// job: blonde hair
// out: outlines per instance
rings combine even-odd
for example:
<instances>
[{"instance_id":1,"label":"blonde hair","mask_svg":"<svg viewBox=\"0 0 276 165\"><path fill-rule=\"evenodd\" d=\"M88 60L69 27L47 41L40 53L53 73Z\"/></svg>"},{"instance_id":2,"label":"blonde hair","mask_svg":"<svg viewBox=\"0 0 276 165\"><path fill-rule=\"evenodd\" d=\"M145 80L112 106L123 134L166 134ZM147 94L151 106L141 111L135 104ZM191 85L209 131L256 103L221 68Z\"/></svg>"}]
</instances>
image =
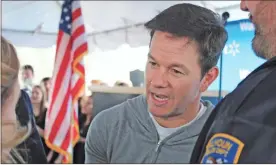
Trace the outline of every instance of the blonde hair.
<instances>
[{"instance_id":1,"label":"blonde hair","mask_svg":"<svg viewBox=\"0 0 276 165\"><path fill-rule=\"evenodd\" d=\"M39 85L35 85L33 88L33 90L36 89L40 90L40 91L42 95L42 100L40 102L39 113L38 117L37 122L40 121L42 121L44 118L43 113L45 112L46 108L46 101L45 99L46 95L44 91L43 92L43 87Z\"/></svg>"},{"instance_id":2,"label":"blonde hair","mask_svg":"<svg viewBox=\"0 0 276 165\"><path fill-rule=\"evenodd\" d=\"M16 146L24 141L29 135L31 131L31 123L29 122L27 126L24 127L20 125L18 120L13 121L1 121L1 131L6 133L2 134L1 144L2 148L1 155L2 155L1 159L1 163L25 163L22 157L17 150ZM1 102L1 115L3 112L2 106L6 103L7 100L14 91L14 84L18 81L19 63L15 49L12 44L9 43L6 39L1 36ZM11 149L6 154L5 149Z\"/></svg>"}]
</instances>

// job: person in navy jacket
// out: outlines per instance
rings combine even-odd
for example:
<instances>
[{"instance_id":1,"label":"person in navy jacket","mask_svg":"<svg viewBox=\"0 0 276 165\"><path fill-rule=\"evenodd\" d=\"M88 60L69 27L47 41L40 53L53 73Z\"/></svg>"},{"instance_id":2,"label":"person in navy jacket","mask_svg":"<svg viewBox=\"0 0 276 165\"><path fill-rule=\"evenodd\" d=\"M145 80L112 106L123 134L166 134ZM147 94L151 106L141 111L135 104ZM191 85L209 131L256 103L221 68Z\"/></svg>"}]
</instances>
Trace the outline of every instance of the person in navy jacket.
<instances>
[{"instance_id":1,"label":"person in navy jacket","mask_svg":"<svg viewBox=\"0 0 276 165\"><path fill-rule=\"evenodd\" d=\"M23 90L21 90L21 95L18 101L16 109L16 113L19 120L20 124L25 125L30 121L32 126L32 131L29 137L23 142L17 146L18 151L20 152L28 164L47 164L47 161L43 146L41 140L41 139L36 128L33 111L32 105L29 97L27 93Z\"/></svg>"}]
</instances>

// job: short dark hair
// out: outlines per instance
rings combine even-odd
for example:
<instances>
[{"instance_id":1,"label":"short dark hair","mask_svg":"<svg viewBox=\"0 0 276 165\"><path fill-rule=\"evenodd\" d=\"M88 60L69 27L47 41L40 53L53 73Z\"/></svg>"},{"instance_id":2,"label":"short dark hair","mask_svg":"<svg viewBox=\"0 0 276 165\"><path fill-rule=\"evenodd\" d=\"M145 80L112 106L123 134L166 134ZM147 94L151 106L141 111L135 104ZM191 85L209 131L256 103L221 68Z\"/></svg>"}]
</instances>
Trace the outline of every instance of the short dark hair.
<instances>
[{"instance_id":1,"label":"short dark hair","mask_svg":"<svg viewBox=\"0 0 276 165\"><path fill-rule=\"evenodd\" d=\"M50 77L45 77L40 81L44 83L50 80Z\"/></svg>"},{"instance_id":2,"label":"short dark hair","mask_svg":"<svg viewBox=\"0 0 276 165\"><path fill-rule=\"evenodd\" d=\"M33 74L34 72L34 70L32 66L30 65L24 65L23 68L23 70L31 70L32 72Z\"/></svg>"},{"instance_id":3,"label":"short dark hair","mask_svg":"<svg viewBox=\"0 0 276 165\"><path fill-rule=\"evenodd\" d=\"M166 32L172 34L176 37L187 37L191 40L195 40L198 45L200 54L199 61L201 68L202 77L213 67L217 64L218 60L228 38L227 30L226 32L220 16L212 11L206 8L187 3L179 4L170 7L159 14L151 20L145 24L146 28L151 30L150 34L151 36L151 41L155 30Z\"/></svg>"}]
</instances>

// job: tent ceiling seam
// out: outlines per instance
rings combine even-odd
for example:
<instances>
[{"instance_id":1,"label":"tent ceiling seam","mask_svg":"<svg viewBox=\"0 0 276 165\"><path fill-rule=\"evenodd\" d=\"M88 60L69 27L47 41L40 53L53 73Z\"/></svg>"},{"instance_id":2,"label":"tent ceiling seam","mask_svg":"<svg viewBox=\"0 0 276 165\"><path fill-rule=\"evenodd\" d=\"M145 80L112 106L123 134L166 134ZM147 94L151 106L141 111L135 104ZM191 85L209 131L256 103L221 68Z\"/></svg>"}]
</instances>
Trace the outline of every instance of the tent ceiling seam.
<instances>
[{"instance_id":1,"label":"tent ceiling seam","mask_svg":"<svg viewBox=\"0 0 276 165\"><path fill-rule=\"evenodd\" d=\"M87 36L95 36L103 34L107 34L112 32L124 30L129 29L135 27L143 26L145 24L143 23L138 23L130 25L129 25L122 27L120 27L112 29L96 32L88 33ZM11 29L7 29L3 28L2 31L13 32L24 33L28 33L33 34L34 31L32 30L23 30ZM50 35L57 35L57 33L45 32L40 32L42 31L38 32L35 34Z\"/></svg>"}]
</instances>

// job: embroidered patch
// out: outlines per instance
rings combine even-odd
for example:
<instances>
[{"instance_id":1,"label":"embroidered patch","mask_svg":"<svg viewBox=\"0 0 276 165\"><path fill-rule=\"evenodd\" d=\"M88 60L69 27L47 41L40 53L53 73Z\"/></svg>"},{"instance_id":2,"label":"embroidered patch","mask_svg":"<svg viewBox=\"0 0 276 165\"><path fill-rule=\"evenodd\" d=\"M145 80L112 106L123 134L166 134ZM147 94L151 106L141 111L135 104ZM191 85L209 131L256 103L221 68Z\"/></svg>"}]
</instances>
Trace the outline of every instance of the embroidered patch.
<instances>
[{"instance_id":1,"label":"embroidered patch","mask_svg":"<svg viewBox=\"0 0 276 165\"><path fill-rule=\"evenodd\" d=\"M206 150L201 162L201 163L206 164L221 164L225 163L230 164L234 164L238 163L239 158L245 144L235 137L232 136L224 133L220 133L213 135L213 136L209 141L206 147Z\"/></svg>"}]
</instances>

